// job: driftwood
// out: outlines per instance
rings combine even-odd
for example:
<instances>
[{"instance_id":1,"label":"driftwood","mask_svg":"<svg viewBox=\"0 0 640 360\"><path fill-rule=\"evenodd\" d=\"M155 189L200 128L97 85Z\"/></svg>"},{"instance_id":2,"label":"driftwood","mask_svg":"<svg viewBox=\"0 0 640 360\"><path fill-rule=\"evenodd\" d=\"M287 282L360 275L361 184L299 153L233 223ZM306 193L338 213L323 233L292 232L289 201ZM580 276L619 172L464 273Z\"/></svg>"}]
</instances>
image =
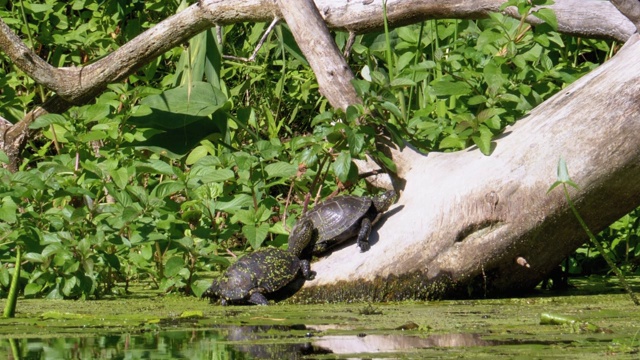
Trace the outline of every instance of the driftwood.
<instances>
[{"instance_id":1,"label":"driftwood","mask_svg":"<svg viewBox=\"0 0 640 360\"><path fill-rule=\"evenodd\" d=\"M640 141L640 65L637 61L640 51L640 44L635 37L612 59L536 108L528 117L519 121L495 141L495 149L489 157L474 148L454 153L433 153L422 155L407 147L394 153L404 171L398 176L407 182L395 208L389 211L373 236L371 250L360 254L355 244L339 250L311 265L318 274L315 280L307 283L303 296L324 299L386 300L469 295L503 295L531 289L587 239L569 208L560 188L546 194L556 179L556 167L561 156L566 160L572 178L581 188L569 192L592 231L599 231L640 204L640 149L637 145Z\"/></svg>"},{"instance_id":2,"label":"driftwood","mask_svg":"<svg viewBox=\"0 0 640 360\"><path fill-rule=\"evenodd\" d=\"M422 155L407 146L401 149L391 147L390 152L399 170L395 182L402 192L399 202L380 222L373 235L373 246L369 252L360 255L354 245L342 248L312 265L318 276L306 284L301 294L307 298L381 300L476 294L491 295L530 289L586 239L568 208L560 191L545 193L554 180L559 156L566 158L574 181L582 187L571 194L592 230L599 230L638 205L640 196L638 157L640 150L640 124L637 120L640 66L635 60L640 50L636 40L637 6L628 1L615 1L631 21L609 2L593 0L558 0L552 6L558 17L559 31L578 36L632 40L610 61L541 105L497 139L492 156L485 156L474 148L456 153ZM110 83L120 80L169 49L213 25L249 21L271 21L275 18L285 18L317 76L321 91L335 107L343 108L359 100L348 85L352 75L328 36L328 28L360 33L380 29L383 25L382 0L345 1L317 0L314 7L310 1L202 0L142 34L113 53L87 66L55 69L38 57L0 20L0 47L25 73L57 94L43 105L32 110L16 125L0 120L0 146L12 160L12 170L19 163L20 150L29 136L28 126L36 117L49 112L61 112L73 105L89 102ZM498 9L503 1L443 1L389 0L387 4L389 25L397 26L435 18L481 18ZM515 9L507 8L504 13L517 18ZM526 21L536 24L538 19L530 16Z\"/></svg>"}]
</instances>

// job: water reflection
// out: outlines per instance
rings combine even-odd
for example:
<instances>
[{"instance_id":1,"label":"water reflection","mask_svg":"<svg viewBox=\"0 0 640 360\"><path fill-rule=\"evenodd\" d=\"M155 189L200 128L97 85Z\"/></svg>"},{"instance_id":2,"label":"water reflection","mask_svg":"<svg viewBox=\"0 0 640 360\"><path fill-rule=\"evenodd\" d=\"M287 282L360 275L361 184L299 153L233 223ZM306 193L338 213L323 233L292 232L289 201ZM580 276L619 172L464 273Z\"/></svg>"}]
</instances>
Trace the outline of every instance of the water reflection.
<instances>
[{"instance_id":1,"label":"water reflection","mask_svg":"<svg viewBox=\"0 0 640 360\"><path fill-rule=\"evenodd\" d=\"M245 355L224 343L219 331L199 331L176 331L152 333L130 334L114 334L96 335L85 337L73 337L18 339L4 340L0 341L1 347L7 354L0 353L0 358L18 359L207 359L222 358L243 359Z\"/></svg>"},{"instance_id":2,"label":"water reflection","mask_svg":"<svg viewBox=\"0 0 640 360\"><path fill-rule=\"evenodd\" d=\"M504 341L483 340L478 334L445 334L422 337L399 334L387 334L322 335L327 328L296 325L292 326L223 326L215 329L203 330L149 332L134 334L107 334L101 335L28 339L0 339L0 358L17 359L294 359L309 358L321 354L350 355L380 353L409 352L432 347L462 347L528 344L544 344L540 342Z\"/></svg>"},{"instance_id":3,"label":"water reflection","mask_svg":"<svg viewBox=\"0 0 640 360\"><path fill-rule=\"evenodd\" d=\"M250 355L254 358L259 359L301 359L303 356L317 354L327 354L332 352L330 350L314 344L308 341L296 342L295 339L300 337L307 338L312 330L303 325L281 326L266 325L264 326L231 326L223 328L227 331L226 339L231 342L231 346L242 353ZM289 341L281 342L285 336ZM265 343L266 340L271 340L271 343ZM293 333L300 334L297 336Z\"/></svg>"},{"instance_id":4,"label":"water reflection","mask_svg":"<svg viewBox=\"0 0 640 360\"><path fill-rule=\"evenodd\" d=\"M350 354L367 353L390 352L406 351L434 347L488 346L500 344L493 341L482 340L480 336L476 334L447 334L443 335L435 335L423 338L413 336L395 335L333 336L323 337L313 343L317 346L330 349L332 353L339 354Z\"/></svg>"}]
</instances>

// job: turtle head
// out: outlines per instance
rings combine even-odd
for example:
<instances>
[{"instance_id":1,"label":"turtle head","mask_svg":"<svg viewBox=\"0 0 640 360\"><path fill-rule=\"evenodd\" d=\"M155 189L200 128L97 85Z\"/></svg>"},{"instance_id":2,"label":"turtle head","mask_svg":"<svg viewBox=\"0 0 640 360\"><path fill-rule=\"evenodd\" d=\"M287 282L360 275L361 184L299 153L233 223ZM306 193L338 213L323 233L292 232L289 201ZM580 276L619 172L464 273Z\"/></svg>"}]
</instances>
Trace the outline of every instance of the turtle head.
<instances>
[{"instance_id":1,"label":"turtle head","mask_svg":"<svg viewBox=\"0 0 640 360\"><path fill-rule=\"evenodd\" d=\"M299 257L308 250L309 254L313 246L313 235L314 229L312 221L308 219L304 219L298 221L292 230L289 237L288 244L288 251L293 254Z\"/></svg>"},{"instance_id":2,"label":"turtle head","mask_svg":"<svg viewBox=\"0 0 640 360\"><path fill-rule=\"evenodd\" d=\"M394 190L389 190L371 199L376 209L380 213L385 211L395 202L397 195Z\"/></svg>"}]
</instances>

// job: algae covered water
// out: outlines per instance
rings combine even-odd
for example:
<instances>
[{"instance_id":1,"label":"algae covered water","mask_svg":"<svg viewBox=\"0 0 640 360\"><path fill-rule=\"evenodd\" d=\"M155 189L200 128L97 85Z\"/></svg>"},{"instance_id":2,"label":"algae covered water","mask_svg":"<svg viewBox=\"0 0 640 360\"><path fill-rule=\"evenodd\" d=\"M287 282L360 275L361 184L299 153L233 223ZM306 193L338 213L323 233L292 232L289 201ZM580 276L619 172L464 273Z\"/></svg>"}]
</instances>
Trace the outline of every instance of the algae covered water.
<instances>
[{"instance_id":1,"label":"algae covered water","mask_svg":"<svg viewBox=\"0 0 640 360\"><path fill-rule=\"evenodd\" d=\"M640 308L635 306L626 295L604 279L576 282L577 289L560 294L540 293L532 297L513 299L459 300L373 304L326 304L223 307L190 297L175 295L160 296L152 292L139 292L126 298L89 301L62 301L19 299L16 319L0 319L0 358L17 359L309 359L440 358L596 358L618 356L633 358L640 355Z\"/></svg>"}]
</instances>

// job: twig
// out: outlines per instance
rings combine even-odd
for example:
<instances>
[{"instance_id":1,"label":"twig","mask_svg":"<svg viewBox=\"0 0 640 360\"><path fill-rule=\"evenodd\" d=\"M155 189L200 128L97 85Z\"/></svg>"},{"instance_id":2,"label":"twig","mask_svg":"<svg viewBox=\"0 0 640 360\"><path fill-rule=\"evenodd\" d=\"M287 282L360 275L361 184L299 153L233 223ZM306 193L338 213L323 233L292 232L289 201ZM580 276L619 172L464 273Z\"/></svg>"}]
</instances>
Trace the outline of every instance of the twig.
<instances>
[{"instance_id":1,"label":"twig","mask_svg":"<svg viewBox=\"0 0 640 360\"><path fill-rule=\"evenodd\" d=\"M275 26L280 20L281 18L275 17L259 41L256 46L252 54L249 58L239 57L234 56L230 55L223 55L222 57L225 59L240 61L245 62L253 62L256 57L258 52L264 44L268 36L273 30Z\"/></svg>"},{"instance_id":2,"label":"twig","mask_svg":"<svg viewBox=\"0 0 640 360\"><path fill-rule=\"evenodd\" d=\"M350 56L351 50L355 42L356 34L356 33L352 31L350 32L349 33L349 37L343 51L343 55L346 60L348 60Z\"/></svg>"}]
</instances>

